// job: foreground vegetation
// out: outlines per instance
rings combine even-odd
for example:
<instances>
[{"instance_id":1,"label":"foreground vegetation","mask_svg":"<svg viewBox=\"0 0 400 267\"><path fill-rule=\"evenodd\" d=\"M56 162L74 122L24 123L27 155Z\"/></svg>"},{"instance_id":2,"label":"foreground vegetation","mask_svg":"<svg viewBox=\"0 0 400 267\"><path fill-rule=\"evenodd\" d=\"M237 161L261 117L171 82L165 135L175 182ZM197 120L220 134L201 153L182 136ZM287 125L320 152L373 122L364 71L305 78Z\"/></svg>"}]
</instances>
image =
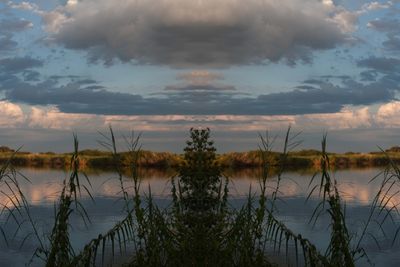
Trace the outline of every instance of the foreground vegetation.
<instances>
[{"instance_id":1,"label":"foreground vegetation","mask_svg":"<svg viewBox=\"0 0 400 267\"><path fill-rule=\"evenodd\" d=\"M229 178L225 177L208 129L200 130L192 130L181 161L177 168L177 173L171 179L171 203L164 209L155 204L150 187L147 195L140 195L140 177L138 172L141 158L139 139L132 137L128 143L128 152L122 155L117 150L113 130L101 144L108 149L110 159L119 179L121 190L121 198L124 203L124 218L105 233L101 233L89 242L79 252L74 249L70 240L70 216L75 213L80 214L83 220L90 223L90 219L80 201L80 192L84 190L91 196L90 189L84 185L82 178L90 185L90 180L81 170L81 156L75 139L75 150L70 158L69 165L71 169L70 176L66 178L56 206L53 228L47 235L42 235L31 216L30 206L20 189L15 170L12 166L13 156L5 162L0 172L1 187L9 188L8 198L13 207L5 205L3 212L9 214L5 223L30 224L33 233L25 238L36 238L39 246L31 260L42 260L45 266L94 266L107 264L106 254L117 255L125 255L126 266L274 266L269 248L290 253L293 257L286 256L287 260L298 265L313 266L355 266L358 260L367 256L362 246L363 240L369 233L369 226L372 221L381 225L397 211L389 205L393 195L390 189L400 181L400 170L387 154L388 165L380 189L371 205L371 211L359 233L351 233L346 222L345 208L338 190L336 180L330 176L330 156L326 151L326 136L323 140L319 160L319 172L311 180L319 179L318 185L310 189L310 196L315 191L319 191L320 199L310 221L316 221L323 213L331 219L328 228L330 235L328 250L322 251L299 233L295 233L277 218L279 211L276 203L279 197L282 175L291 161L291 152L299 145L288 129L282 153L277 154L272 151L271 143L268 136L261 136L259 160L262 167L259 179L260 193L256 195L250 189L247 200L241 208L235 208L229 205ZM124 185L122 172L127 165L130 169L131 177L134 183L134 188L128 188ZM274 188L267 187L267 181L270 177L271 167L276 170L276 184ZM3 230L3 235L6 241L8 237Z\"/></svg>"}]
</instances>

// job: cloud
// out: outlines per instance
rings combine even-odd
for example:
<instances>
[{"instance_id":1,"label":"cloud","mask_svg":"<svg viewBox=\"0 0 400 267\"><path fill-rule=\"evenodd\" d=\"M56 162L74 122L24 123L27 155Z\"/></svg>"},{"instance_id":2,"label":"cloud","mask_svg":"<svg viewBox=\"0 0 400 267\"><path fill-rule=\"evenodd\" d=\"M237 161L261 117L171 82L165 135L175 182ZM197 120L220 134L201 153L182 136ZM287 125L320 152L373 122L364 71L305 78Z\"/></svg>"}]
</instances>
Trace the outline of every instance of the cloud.
<instances>
[{"instance_id":1,"label":"cloud","mask_svg":"<svg viewBox=\"0 0 400 267\"><path fill-rule=\"evenodd\" d=\"M329 130L344 129L351 129L368 128L374 125L373 118L368 107L364 107L357 109L352 109L345 107L337 113L325 114L315 114L300 116L296 116L295 124L302 128L307 129L314 129L318 127L321 129Z\"/></svg>"},{"instance_id":2,"label":"cloud","mask_svg":"<svg viewBox=\"0 0 400 267\"><path fill-rule=\"evenodd\" d=\"M0 33L8 33L24 31L25 30L33 27L33 23L29 21L22 19L4 19L0 21Z\"/></svg>"},{"instance_id":3,"label":"cloud","mask_svg":"<svg viewBox=\"0 0 400 267\"><path fill-rule=\"evenodd\" d=\"M263 130L266 124L271 129L277 130L284 128L289 124L301 126L305 125L308 127L318 122L326 126L329 125L333 127L337 126L337 121L341 122L340 127L347 128L353 121L358 123L352 126L356 128L361 125L360 119L358 115L361 111L351 111L346 109L336 114L322 114L290 116L253 116L243 115L239 116L231 115L170 115L148 116L147 115L135 116L127 115L115 116L72 113L65 113L54 107L49 108L39 107L32 107L25 114L19 105L4 101L0 101L0 109L4 115L0 121L0 127L4 128L20 126L21 127L64 130L81 129L91 130L102 129L111 124L121 130L127 130L134 125L136 130L145 131L168 131L177 127L189 127L189 125L202 125L209 126L215 129L226 131L233 130L243 130L248 131Z\"/></svg>"},{"instance_id":4,"label":"cloud","mask_svg":"<svg viewBox=\"0 0 400 267\"><path fill-rule=\"evenodd\" d=\"M383 46L388 50L397 52L400 51L400 36L398 35L388 35L388 39L387 40L383 42Z\"/></svg>"},{"instance_id":5,"label":"cloud","mask_svg":"<svg viewBox=\"0 0 400 267\"><path fill-rule=\"evenodd\" d=\"M383 3L375 1L373 2L367 3L362 6L362 10L369 11L384 9L387 9L393 6L393 5L391 1L385 2L387 3Z\"/></svg>"},{"instance_id":6,"label":"cloud","mask_svg":"<svg viewBox=\"0 0 400 267\"><path fill-rule=\"evenodd\" d=\"M40 77L40 73L34 69L44 66L44 62L41 60L29 57L25 57L18 57L0 58L0 92L3 91L18 89L17 87L24 88L27 90L32 87L29 82L35 82L39 81ZM25 81L26 83L22 82Z\"/></svg>"},{"instance_id":7,"label":"cloud","mask_svg":"<svg viewBox=\"0 0 400 267\"><path fill-rule=\"evenodd\" d=\"M378 104L395 100L400 88L399 59L382 57L370 57L357 61L358 66L368 69L359 75L363 82L359 82L355 79L346 75L325 75L306 80L292 90L284 92L263 94L256 96L248 94L240 89L228 84L224 84L224 77L217 72L201 71L193 71L177 75L177 84L169 85L159 92L147 96L135 94L111 91L95 80L85 77L69 75L65 76L51 76L46 80L34 69L43 66L43 61L28 57L0 59L0 89L3 93L5 99L14 103L56 107L60 112L101 115L293 115L331 113L336 113L340 111L346 106L354 106Z\"/></svg>"},{"instance_id":8,"label":"cloud","mask_svg":"<svg viewBox=\"0 0 400 267\"><path fill-rule=\"evenodd\" d=\"M179 91L183 92L184 91L201 93L202 95L205 91L213 93L211 92L230 91L234 91L237 89L233 86L229 85L221 85L201 84L185 84L181 85L174 85L166 86L164 90L169 91ZM172 96L168 92L167 96Z\"/></svg>"},{"instance_id":9,"label":"cloud","mask_svg":"<svg viewBox=\"0 0 400 267\"><path fill-rule=\"evenodd\" d=\"M178 91L182 92L186 91L195 94L202 95L206 92L211 93L215 93L219 94L223 91L235 91L236 89L234 86L221 84L217 82L224 80L223 75L218 73L214 73L207 71L191 71L193 72L182 73L177 75L176 79L184 82L179 84L173 85L169 85L165 87L165 91ZM171 96L171 92L165 93L158 93L158 95L163 94L167 96Z\"/></svg>"},{"instance_id":10,"label":"cloud","mask_svg":"<svg viewBox=\"0 0 400 267\"><path fill-rule=\"evenodd\" d=\"M378 19L368 22L367 26L372 29L379 31L390 32L394 33L396 32L400 32L400 30L398 26L399 25L399 21L397 19L389 18L385 18L381 19Z\"/></svg>"},{"instance_id":11,"label":"cloud","mask_svg":"<svg viewBox=\"0 0 400 267\"><path fill-rule=\"evenodd\" d=\"M37 106L29 108L5 101L0 101L0 112L4 115L0 116L0 136L10 145L17 147L23 144L21 140L26 143L25 150L31 150L40 151L53 150L65 152L70 150L70 143L64 140L70 140L72 132L77 132L80 140L84 147L97 147L95 141L100 137L93 132L100 131L106 131L110 124L118 133L118 137L122 133L128 134L132 130L139 132L145 132L142 140L146 149L163 150L167 149L175 151L180 151L182 139L186 138L186 130L192 127L210 127L213 131L213 136L224 151L233 150L247 150L256 146L258 142L257 133L267 130L273 133L280 133L290 124L298 131L304 131L300 138L308 142L307 147L317 147L315 140L321 137L321 131L329 131L330 149L342 152L352 150L372 151L376 144L387 147L395 145L398 140L398 135L400 108L400 102L396 101L378 106L377 112L367 107L357 108L346 106L338 112L329 114L325 113L313 114L279 116L273 115L161 115L154 116L144 115L125 115L115 116L90 114L66 113L53 106L49 107ZM365 143L371 144L370 148L365 148ZM226 139L227 132L231 138Z\"/></svg>"},{"instance_id":12,"label":"cloud","mask_svg":"<svg viewBox=\"0 0 400 267\"><path fill-rule=\"evenodd\" d=\"M31 107L30 113L27 121L27 125L32 128L57 129L67 129L84 128L84 126L93 130L97 128L103 128L104 121L99 116L84 114L79 114L61 113L58 109L54 108L47 109L35 107Z\"/></svg>"},{"instance_id":13,"label":"cloud","mask_svg":"<svg viewBox=\"0 0 400 267\"><path fill-rule=\"evenodd\" d=\"M363 59L358 61L357 64L358 66L373 69L379 72L387 73L388 72L400 72L400 59L396 58L378 57L368 57L370 58Z\"/></svg>"},{"instance_id":14,"label":"cloud","mask_svg":"<svg viewBox=\"0 0 400 267\"><path fill-rule=\"evenodd\" d=\"M92 85L94 81L85 79L72 81L60 84L57 79L33 84L22 81L16 77L8 81L0 82L0 89L4 90L6 99L15 102L19 102L34 105L47 105L57 107L61 112L70 113L80 113L106 115L244 115L291 115L325 113L332 113L339 112L345 105L367 105L391 101L395 99L396 92L398 92L400 78L392 74L388 74L371 83L366 84L347 78L342 80L340 84L335 84L329 81L316 79L307 81L304 87L285 92L266 94L253 97L243 93L236 88L228 85L211 84L196 84L186 83L168 86L162 92L146 97L139 95L109 91L97 84Z\"/></svg>"},{"instance_id":15,"label":"cloud","mask_svg":"<svg viewBox=\"0 0 400 267\"><path fill-rule=\"evenodd\" d=\"M0 101L0 110L4 115L0 120L0 128L17 128L68 130L77 130L92 131L106 128L109 124L123 131L134 129L138 131L172 131L177 129L202 126L211 128L218 131L263 131L267 128L271 130L281 130L290 124L299 129L306 129L310 131L356 129L387 128L396 128L400 127L398 120L400 113L400 101L395 101L380 105L375 113L367 107L353 108L346 106L336 113L326 113L295 115L184 115L159 115L155 116L143 115L121 115L117 116L74 113L65 113L54 107L47 108L42 106L36 106L24 111L19 105L4 101Z\"/></svg>"},{"instance_id":16,"label":"cloud","mask_svg":"<svg viewBox=\"0 0 400 267\"><path fill-rule=\"evenodd\" d=\"M265 63L269 61L275 62L283 60L292 64L299 61L311 61L312 51L330 49L347 42L350 37L349 32L353 30L358 15L335 5L330 1L304 0L285 0L278 2L271 0L250 0L245 2L238 0L223 0L217 1L209 0L197 1L175 0L136 0L120 1L98 0L86 0L82 1L68 1L65 6L60 6L49 12L41 12L52 40L71 49L88 51L89 61L102 61L109 65L116 59L141 63L177 66L199 65L220 67L233 65Z\"/></svg>"},{"instance_id":17,"label":"cloud","mask_svg":"<svg viewBox=\"0 0 400 267\"><path fill-rule=\"evenodd\" d=\"M380 106L376 114L375 119L377 123L378 124L382 127L391 128L399 128L400 126L399 115L400 117L400 102L398 101L394 101Z\"/></svg>"},{"instance_id":18,"label":"cloud","mask_svg":"<svg viewBox=\"0 0 400 267\"><path fill-rule=\"evenodd\" d=\"M222 74L209 72L210 71L194 71L190 72L184 73L177 75L177 79L185 81L190 83L191 84L195 84L199 85L204 84L209 84L216 81L220 80L224 80L224 78Z\"/></svg>"},{"instance_id":19,"label":"cloud","mask_svg":"<svg viewBox=\"0 0 400 267\"><path fill-rule=\"evenodd\" d=\"M12 17L6 16L6 18L3 18L0 22L0 51L7 52L12 51L17 47L18 43L14 40L13 41L13 36L16 32L20 32L28 29L34 26L33 25L30 21L28 21L23 19L19 19Z\"/></svg>"},{"instance_id":20,"label":"cloud","mask_svg":"<svg viewBox=\"0 0 400 267\"><path fill-rule=\"evenodd\" d=\"M266 114L287 114L285 115L320 113L332 113L340 111L346 105L367 105L389 101L394 98L394 90L399 88L398 84L393 81L382 80L365 85L352 80L345 80L342 85L336 85L330 82L323 81L316 87L304 89L296 89L292 91L259 96L256 103L253 104L253 113L257 110Z\"/></svg>"},{"instance_id":21,"label":"cloud","mask_svg":"<svg viewBox=\"0 0 400 267\"><path fill-rule=\"evenodd\" d=\"M96 90L85 89L79 82L72 82L65 85L59 85L56 81L48 80L37 84L31 84L20 81L14 82L12 89L6 91L6 98L13 101L21 102L33 105L55 105L66 112L77 113L108 114L107 109L110 109L110 113L124 113L131 108L130 104L145 104L145 102L141 96L122 93L115 93L100 89ZM136 107L136 109L140 109L140 107ZM118 110L115 109L119 106Z\"/></svg>"},{"instance_id":22,"label":"cloud","mask_svg":"<svg viewBox=\"0 0 400 267\"><path fill-rule=\"evenodd\" d=\"M384 48L387 50L396 52L400 51L400 28L399 26L400 22L398 19L388 18L384 18L382 19L378 19L371 21L367 24L368 27L377 31L386 33L387 39L382 43Z\"/></svg>"},{"instance_id":23,"label":"cloud","mask_svg":"<svg viewBox=\"0 0 400 267\"><path fill-rule=\"evenodd\" d=\"M19 3L15 3L11 1L8 1L8 6L13 9L27 10L32 11L38 11L40 10L38 6L34 3L30 3L30 2L23 1Z\"/></svg>"},{"instance_id":24,"label":"cloud","mask_svg":"<svg viewBox=\"0 0 400 267\"><path fill-rule=\"evenodd\" d=\"M378 72L374 70L366 70L368 71L363 71L360 73L361 81L368 82L373 82L377 80L378 76Z\"/></svg>"},{"instance_id":25,"label":"cloud","mask_svg":"<svg viewBox=\"0 0 400 267\"><path fill-rule=\"evenodd\" d=\"M1 37L0 38L0 51L11 51L15 49L17 47L18 43L16 41L12 40L12 36L10 35L6 35Z\"/></svg>"},{"instance_id":26,"label":"cloud","mask_svg":"<svg viewBox=\"0 0 400 267\"><path fill-rule=\"evenodd\" d=\"M43 61L34 58L28 57L15 57L13 58L6 58L0 59L0 74L2 73L1 72L9 74L13 74L28 70L33 68L42 67L43 65Z\"/></svg>"},{"instance_id":27,"label":"cloud","mask_svg":"<svg viewBox=\"0 0 400 267\"><path fill-rule=\"evenodd\" d=\"M25 116L20 106L6 101L0 101L0 127L3 128L13 128L18 126L22 124L25 120Z\"/></svg>"}]
</instances>

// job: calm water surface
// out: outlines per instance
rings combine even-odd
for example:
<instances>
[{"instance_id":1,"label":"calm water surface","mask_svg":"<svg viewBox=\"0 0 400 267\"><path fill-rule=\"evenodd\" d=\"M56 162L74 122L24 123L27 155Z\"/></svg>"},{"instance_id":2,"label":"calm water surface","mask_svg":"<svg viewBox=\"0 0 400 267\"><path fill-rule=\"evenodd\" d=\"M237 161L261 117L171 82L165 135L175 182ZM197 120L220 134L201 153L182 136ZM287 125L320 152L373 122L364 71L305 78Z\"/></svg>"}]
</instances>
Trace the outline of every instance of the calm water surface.
<instances>
[{"instance_id":1,"label":"calm water surface","mask_svg":"<svg viewBox=\"0 0 400 267\"><path fill-rule=\"evenodd\" d=\"M305 201L310 190L309 185L313 172L292 172L284 174L280 188L278 205L279 217L289 228L309 239L320 249L325 249L329 240L329 217L321 216L314 226L309 223L309 219L319 200L317 192L313 194L309 202ZM88 241L111 228L115 223L123 218L123 204L120 200L121 194L117 174L110 172L88 173L91 184L91 192L95 200L93 201L82 191L82 201L92 221L88 228L78 216L72 218L71 224L73 228L71 232L71 239L77 251ZM49 234L54 218L54 204L57 200L61 189L63 179L67 177L69 173L59 170L21 168L20 172L31 180L26 182L20 177L21 187L31 206L31 210L40 232L44 235ZM383 177L379 177L372 183L370 179L380 173L380 169L364 169L360 170L339 170L332 175L337 179L342 197L346 204L347 221L352 232L362 229L362 222L367 219L370 209L369 205L379 189L379 184ZM379 230L376 224L372 224L371 232L379 242L380 250L371 237L365 239L364 245L371 260L377 266L400 266L400 243L399 239L392 247L392 238L395 234L397 228L391 223L385 226L386 238ZM9 241L9 247L0 237L0 266L24 266L31 258L37 246L35 238L28 238L20 249L21 241L32 231L28 223L24 223L21 232L14 239ZM229 173L231 181L229 188L232 205L239 207L243 204L251 187L251 192L256 193L258 188L257 172L252 170ZM143 171L142 192L147 193L149 186L159 205L165 205L169 204L170 185L169 178L172 174L153 170ZM5 232L11 237L16 226L9 222L4 228ZM10 206L6 197L1 194L0 203ZM392 205L400 204L400 196L391 199ZM36 258L31 265L36 267L44 264ZM394 214L393 219L398 227L400 223L399 217ZM127 188L133 185L129 179L125 178ZM276 182L276 179L272 179L268 182L272 188ZM358 266L368 266L365 261L359 261ZM5 215L1 219L4 225Z\"/></svg>"}]
</instances>

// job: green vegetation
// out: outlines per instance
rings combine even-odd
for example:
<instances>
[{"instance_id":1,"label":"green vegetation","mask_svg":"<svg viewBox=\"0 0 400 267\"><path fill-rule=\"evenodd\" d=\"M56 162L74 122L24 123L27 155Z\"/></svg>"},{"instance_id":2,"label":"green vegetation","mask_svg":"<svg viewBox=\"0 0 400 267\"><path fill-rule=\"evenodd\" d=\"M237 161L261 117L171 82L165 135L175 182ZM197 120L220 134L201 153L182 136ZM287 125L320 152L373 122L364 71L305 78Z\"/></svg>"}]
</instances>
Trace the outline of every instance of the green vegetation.
<instances>
[{"instance_id":1,"label":"green vegetation","mask_svg":"<svg viewBox=\"0 0 400 267\"><path fill-rule=\"evenodd\" d=\"M20 189L15 170L11 164L17 152L13 154L0 170L0 186L10 189L7 195L12 207L5 206L4 212L9 214L5 223L17 223L19 229L22 224L29 222L32 229L32 235L37 239L39 246L31 260L41 259L47 266L102 266L115 257L117 252L125 256L127 266L274 266L273 259L268 248L293 254L293 258L286 257L286 261L307 266L355 266L358 259L367 257L361 244L365 236L369 235L368 228L372 221L382 226L386 219L391 217L396 210L387 206L393 196L390 189L400 180L400 171L395 162L386 154L389 164L385 172L381 187L371 206L371 210L360 233L350 233L347 227L345 210L335 179L330 175L331 157L326 151L326 136L322 142L322 150L319 154L319 173L312 177L320 181L315 187L310 189L310 196L317 189L320 194L320 200L310 220L315 222L323 214L329 217L331 222L327 229L331 234L328 249L323 253L311 241L292 231L282 222L277 219L279 212L276 203L279 198L282 175L292 161L293 150L297 147L296 135L292 135L288 128L282 153L272 152L270 136L261 136L259 155L261 170L259 179L260 193L255 195L250 188L247 199L242 207L234 208L229 205L228 177L224 176L222 166L210 137L210 129L190 130L190 137L176 173L171 179L171 203L164 209L155 204L150 187L147 195L140 195L139 190L141 182L139 168L143 156L139 143L139 137L133 135L127 140L128 152L118 153L113 130L101 143L107 150L110 164L118 175L124 207L125 217L108 231L100 234L85 245L81 251L75 251L70 240L71 214L79 214L84 222L90 225L90 219L80 201L81 189L90 193L90 189L82 184L82 176L90 186L90 179L81 170L81 158L76 137L74 144L75 149L70 158L70 176L64 180L63 187L56 205L54 222L51 232L46 235L41 235L31 215L30 207ZM124 185L122 172L128 166L134 184L133 188L128 188ZM275 188L267 188L267 181L270 177L271 169L275 169L277 178ZM97 155L98 151L87 151L86 154ZM107 253L112 254L112 259L105 258ZM2 231L5 241L8 235Z\"/></svg>"},{"instance_id":2,"label":"green vegetation","mask_svg":"<svg viewBox=\"0 0 400 267\"><path fill-rule=\"evenodd\" d=\"M330 160L330 167L337 169L375 167L386 167L389 163L388 155L391 160L398 164L400 163L400 152L389 149L387 151L364 153L360 153L348 152L343 154L333 153L328 153ZM237 152L229 153L221 155L218 159L221 165L225 167L236 168L250 168L262 166L262 162L259 156L259 151L242 152ZM310 168L316 170L320 168L319 160L321 156L321 152L314 150L302 150L298 151L293 151L288 154L287 162L286 165L288 170L293 170ZM270 153L274 165L278 166L281 153L275 152Z\"/></svg>"},{"instance_id":3,"label":"green vegetation","mask_svg":"<svg viewBox=\"0 0 400 267\"><path fill-rule=\"evenodd\" d=\"M15 150L8 148L10 147L4 146L0 146L0 153L14 153L15 151Z\"/></svg>"},{"instance_id":4,"label":"green vegetation","mask_svg":"<svg viewBox=\"0 0 400 267\"><path fill-rule=\"evenodd\" d=\"M52 152L40 153L18 152L14 153L12 150L2 151L0 149L0 164L3 164L9 160L11 155L14 155L11 159L13 165L16 166L42 167L59 168L70 168L70 159L73 154L74 153L56 154ZM110 152L97 150L84 150L80 151L80 159L79 163L81 169L95 169L112 170L113 168L114 161ZM141 151L141 158L138 164L142 167L162 168L177 167L182 160L181 156L172 153L164 152ZM129 169L129 152L121 152L123 153L118 153L125 167Z\"/></svg>"},{"instance_id":5,"label":"green vegetation","mask_svg":"<svg viewBox=\"0 0 400 267\"><path fill-rule=\"evenodd\" d=\"M393 147L384 151L367 153L347 152L343 154L333 153L329 153L331 167L337 169L375 167L386 167L389 163L388 154L392 160L398 164L400 163L400 147ZM70 158L73 153L57 154L53 152L35 153L15 151L4 146L0 148L0 164L4 164L13 154L12 161L13 166L19 166L57 168L70 168ZM223 169L235 169L261 167L263 163L259 155L260 151L250 151L246 152L234 152L216 155L216 159ZM141 155L138 165L145 168L158 168L165 169L172 168L177 169L184 160L184 155L164 152L141 151ZM94 149L88 149L80 151L80 168L88 170L92 169L113 170L114 161L111 152ZM321 152L313 149L291 151L288 155L286 166L287 170L310 169L318 169ZM282 153L271 151L269 154L272 166L278 166ZM124 168L129 169L129 152L120 152L119 154L123 163Z\"/></svg>"}]
</instances>

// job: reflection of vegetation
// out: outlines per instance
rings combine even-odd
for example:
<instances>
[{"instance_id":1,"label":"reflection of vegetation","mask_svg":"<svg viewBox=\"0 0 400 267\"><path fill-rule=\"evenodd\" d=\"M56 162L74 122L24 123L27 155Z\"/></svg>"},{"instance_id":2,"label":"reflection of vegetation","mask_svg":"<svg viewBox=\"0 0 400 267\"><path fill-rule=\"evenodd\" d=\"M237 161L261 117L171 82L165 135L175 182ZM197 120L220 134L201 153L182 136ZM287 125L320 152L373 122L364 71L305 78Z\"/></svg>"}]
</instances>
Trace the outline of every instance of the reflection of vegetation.
<instances>
[{"instance_id":1,"label":"reflection of vegetation","mask_svg":"<svg viewBox=\"0 0 400 267\"><path fill-rule=\"evenodd\" d=\"M322 144L322 150L319 154L320 183L311 189L310 196L315 189L320 192L321 199L312 216L311 221L316 221L324 212L330 217L330 239L328 248L324 254L309 240L291 230L276 217L279 213L276 203L279 198L282 175L292 161L293 149L299 144L291 134L289 128L286 135L283 152L279 153L273 152L268 135L262 136L258 160L262 166L259 170L260 194L254 195L250 189L247 200L242 207L234 208L229 205L228 179L223 175L220 157L218 160L210 135L209 129L197 130L191 129L190 137L179 165L177 174L172 177L171 203L165 210L155 204L150 187L147 196L140 195L140 160L143 155L139 145L139 137L127 138L128 152L118 153L113 130L101 144L109 150L108 156L118 174L124 207L125 218L116 224L108 231L91 240L79 253L74 250L70 240L70 218L73 213L78 213L86 223L90 223L89 217L79 199L81 190L90 191L79 178L86 175L79 171L81 156L78 150L78 143L75 138L75 151L70 158L71 174L64 182L55 211L55 219L51 233L44 239L39 233L35 222L32 218L29 207L19 187L15 171L11 166L12 159L0 170L0 181L10 189L4 211L9 214L7 221L12 220L18 224L16 233L25 221L29 222L40 245L34 254L45 262L47 266L92 266L104 263L107 252L114 257L116 251L127 254L127 266L272 266L272 261L268 248L272 246L276 250L290 252L298 265L315 266L354 266L357 259L366 255L361 245L364 237L368 235L368 227L375 216L384 213L384 219L378 223L381 227L396 209L390 206L393 195L390 191L400 178L400 171L394 161L387 157L390 166L386 171L381 187L371 207L371 212L358 239L348 230L344 208L335 179L330 176L331 156L326 151L326 138ZM125 166L130 166L129 172L135 185L132 189L124 187L123 176ZM275 188L267 188L267 180L273 174L277 176ZM98 151L85 151L93 156ZM304 151L308 156L315 151Z\"/></svg>"}]
</instances>

